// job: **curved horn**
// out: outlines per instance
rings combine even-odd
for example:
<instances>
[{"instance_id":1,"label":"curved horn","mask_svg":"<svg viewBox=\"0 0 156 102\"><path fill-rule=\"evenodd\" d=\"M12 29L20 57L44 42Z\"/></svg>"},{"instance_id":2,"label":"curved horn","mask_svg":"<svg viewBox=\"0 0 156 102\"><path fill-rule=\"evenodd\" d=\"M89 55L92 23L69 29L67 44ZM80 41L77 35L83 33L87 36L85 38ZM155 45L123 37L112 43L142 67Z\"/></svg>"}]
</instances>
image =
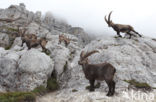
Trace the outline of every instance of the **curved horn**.
<instances>
[{"instance_id":1,"label":"curved horn","mask_svg":"<svg viewBox=\"0 0 156 102\"><path fill-rule=\"evenodd\" d=\"M94 51L88 52L82 57L85 58L86 58L95 53L100 52L96 50L92 50Z\"/></svg>"},{"instance_id":2,"label":"curved horn","mask_svg":"<svg viewBox=\"0 0 156 102\"><path fill-rule=\"evenodd\" d=\"M106 16L104 18L107 24L108 24L108 22Z\"/></svg>"},{"instance_id":3,"label":"curved horn","mask_svg":"<svg viewBox=\"0 0 156 102\"><path fill-rule=\"evenodd\" d=\"M109 14L108 18L108 22L110 22L110 18L112 13L112 10Z\"/></svg>"}]
</instances>

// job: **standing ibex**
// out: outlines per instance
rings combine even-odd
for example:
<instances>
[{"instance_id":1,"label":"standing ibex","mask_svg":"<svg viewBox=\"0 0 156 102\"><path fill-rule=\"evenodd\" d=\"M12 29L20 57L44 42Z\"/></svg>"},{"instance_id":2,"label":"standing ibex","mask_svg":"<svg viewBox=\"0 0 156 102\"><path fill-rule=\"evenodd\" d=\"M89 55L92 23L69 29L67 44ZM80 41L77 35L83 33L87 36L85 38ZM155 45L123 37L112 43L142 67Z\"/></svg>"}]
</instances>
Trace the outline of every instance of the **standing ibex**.
<instances>
[{"instance_id":1,"label":"standing ibex","mask_svg":"<svg viewBox=\"0 0 156 102\"><path fill-rule=\"evenodd\" d=\"M131 31L137 34L141 37L141 35L137 32L135 31L133 27L129 25L117 24L113 23L111 19L110 21L110 19L112 12L112 10L109 14L108 19L107 19L105 15L105 20L109 27L111 27L116 31L118 36L121 37L122 37L120 34L120 32L126 33L131 36L128 38L132 38L130 37L134 34L130 33Z\"/></svg>"},{"instance_id":2,"label":"standing ibex","mask_svg":"<svg viewBox=\"0 0 156 102\"><path fill-rule=\"evenodd\" d=\"M90 64L89 65L88 60L87 56L88 57L94 53L99 52L95 50L96 51L87 52L89 53L84 53L84 51L81 52L80 56L80 60L78 62L79 65L82 65L83 71L85 75L86 79L88 79L90 83L90 89L88 90L93 91L94 91L95 88L94 85L95 80L105 80L109 88L109 90L107 94L107 96L113 96L115 91L115 82L113 80L114 75L116 71L116 69L109 63L94 64Z\"/></svg>"}]
</instances>

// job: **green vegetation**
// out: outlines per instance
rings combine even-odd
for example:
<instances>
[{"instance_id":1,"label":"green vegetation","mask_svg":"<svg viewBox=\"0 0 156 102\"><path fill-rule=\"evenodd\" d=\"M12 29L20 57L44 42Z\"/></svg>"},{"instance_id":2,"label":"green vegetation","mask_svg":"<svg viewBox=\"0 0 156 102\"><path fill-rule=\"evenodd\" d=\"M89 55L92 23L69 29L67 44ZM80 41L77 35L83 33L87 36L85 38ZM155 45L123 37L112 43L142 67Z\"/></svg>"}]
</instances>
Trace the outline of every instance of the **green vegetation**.
<instances>
[{"instance_id":1,"label":"green vegetation","mask_svg":"<svg viewBox=\"0 0 156 102\"><path fill-rule=\"evenodd\" d=\"M136 81L137 80L131 79L133 80L123 80L126 82L130 84L131 85L135 86L137 88L147 89L147 90L152 88L149 84L145 83L141 83Z\"/></svg>"},{"instance_id":2,"label":"green vegetation","mask_svg":"<svg viewBox=\"0 0 156 102\"><path fill-rule=\"evenodd\" d=\"M73 89L72 92L77 92L79 90Z\"/></svg>"},{"instance_id":3,"label":"green vegetation","mask_svg":"<svg viewBox=\"0 0 156 102\"><path fill-rule=\"evenodd\" d=\"M32 92L9 92L7 93L0 93L0 102L35 102L36 99L34 98L36 97L34 93Z\"/></svg>"},{"instance_id":4,"label":"green vegetation","mask_svg":"<svg viewBox=\"0 0 156 102\"><path fill-rule=\"evenodd\" d=\"M49 78L47 82L47 91L50 92L54 91L58 89L59 89L59 85L56 78Z\"/></svg>"},{"instance_id":5,"label":"green vegetation","mask_svg":"<svg viewBox=\"0 0 156 102\"><path fill-rule=\"evenodd\" d=\"M12 34L10 34L9 37L9 45L5 47L5 50L9 50L12 46L16 37L17 36L15 36Z\"/></svg>"},{"instance_id":6,"label":"green vegetation","mask_svg":"<svg viewBox=\"0 0 156 102\"><path fill-rule=\"evenodd\" d=\"M50 56L51 52L47 49L44 49L42 52L49 56Z\"/></svg>"},{"instance_id":7,"label":"green vegetation","mask_svg":"<svg viewBox=\"0 0 156 102\"><path fill-rule=\"evenodd\" d=\"M36 94L36 95L40 94L39 95L45 94L47 91L47 90L44 86L40 86L36 88L32 91L32 92Z\"/></svg>"},{"instance_id":8,"label":"green vegetation","mask_svg":"<svg viewBox=\"0 0 156 102\"><path fill-rule=\"evenodd\" d=\"M118 36L114 36L114 38L120 38Z\"/></svg>"},{"instance_id":9,"label":"green vegetation","mask_svg":"<svg viewBox=\"0 0 156 102\"><path fill-rule=\"evenodd\" d=\"M49 78L47 81L47 87L45 88L44 86L40 86L34 89L33 91L29 92L14 92L0 93L0 102L35 102L36 100L36 96L38 95L42 95L48 92L51 92L56 90L59 89L59 86L56 80L56 78Z\"/></svg>"},{"instance_id":10,"label":"green vegetation","mask_svg":"<svg viewBox=\"0 0 156 102\"><path fill-rule=\"evenodd\" d=\"M18 32L18 29L12 28L7 28L8 31L14 32Z\"/></svg>"},{"instance_id":11,"label":"green vegetation","mask_svg":"<svg viewBox=\"0 0 156 102\"><path fill-rule=\"evenodd\" d=\"M6 45L5 50L9 50L12 46L11 44L7 46Z\"/></svg>"}]
</instances>

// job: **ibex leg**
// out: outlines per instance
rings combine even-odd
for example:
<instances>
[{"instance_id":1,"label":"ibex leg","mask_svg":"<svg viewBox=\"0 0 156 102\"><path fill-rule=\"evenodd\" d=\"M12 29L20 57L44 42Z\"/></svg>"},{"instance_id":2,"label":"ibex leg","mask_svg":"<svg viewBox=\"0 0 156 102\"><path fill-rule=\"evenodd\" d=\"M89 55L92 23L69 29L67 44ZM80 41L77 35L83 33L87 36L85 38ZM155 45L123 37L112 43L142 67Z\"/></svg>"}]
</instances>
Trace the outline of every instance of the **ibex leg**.
<instances>
[{"instance_id":1,"label":"ibex leg","mask_svg":"<svg viewBox=\"0 0 156 102\"><path fill-rule=\"evenodd\" d=\"M95 80L94 79L90 79L92 80L89 80L90 84L90 88L89 91L94 91L95 89L94 88L94 84Z\"/></svg>"},{"instance_id":2,"label":"ibex leg","mask_svg":"<svg viewBox=\"0 0 156 102\"><path fill-rule=\"evenodd\" d=\"M132 30L133 32L139 35L139 37L142 37L139 33L134 30Z\"/></svg>"}]
</instances>

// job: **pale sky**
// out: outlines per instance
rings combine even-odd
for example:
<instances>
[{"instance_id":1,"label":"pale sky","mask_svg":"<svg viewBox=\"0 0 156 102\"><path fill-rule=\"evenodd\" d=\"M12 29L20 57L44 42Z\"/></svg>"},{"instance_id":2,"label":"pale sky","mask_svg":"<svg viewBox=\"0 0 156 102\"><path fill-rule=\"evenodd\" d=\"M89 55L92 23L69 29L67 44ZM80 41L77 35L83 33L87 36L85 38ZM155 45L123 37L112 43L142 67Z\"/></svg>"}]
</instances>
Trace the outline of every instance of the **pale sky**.
<instances>
[{"instance_id":1,"label":"pale sky","mask_svg":"<svg viewBox=\"0 0 156 102\"><path fill-rule=\"evenodd\" d=\"M27 9L35 12L40 10L43 14L48 11L52 12L53 14L65 19L67 22L73 26L78 26L83 28L87 31L93 32L94 33L98 35L101 34L105 34L116 35L116 32L112 30L113 29L108 27L104 20L104 16L109 14L108 13L113 10L112 16L112 20L114 23L127 24L132 25L136 31L146 36L155 37L156 39L156 0L0 0L0 8L6 8L11 4L18 4L22 2L25 3Z\"/></svg>"}]
</instances>

